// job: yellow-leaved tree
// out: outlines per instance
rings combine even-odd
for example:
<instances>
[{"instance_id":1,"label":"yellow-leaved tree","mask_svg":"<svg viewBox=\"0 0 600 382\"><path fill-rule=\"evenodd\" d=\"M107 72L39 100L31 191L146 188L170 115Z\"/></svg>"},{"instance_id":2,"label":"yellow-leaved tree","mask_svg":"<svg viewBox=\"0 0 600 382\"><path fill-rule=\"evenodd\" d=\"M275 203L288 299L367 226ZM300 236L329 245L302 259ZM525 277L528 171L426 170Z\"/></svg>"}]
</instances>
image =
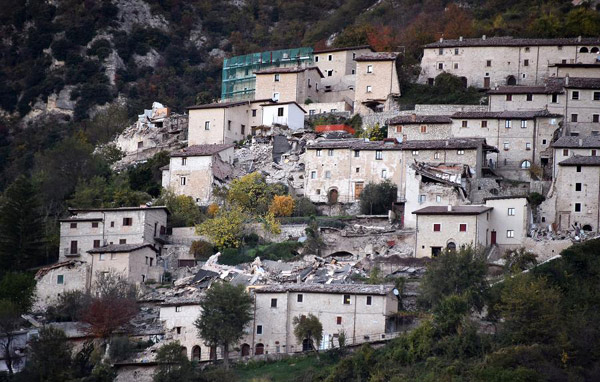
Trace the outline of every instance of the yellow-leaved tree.
<instances>
[{"instance_id":1,"label":"yellow-leaved tree","mask_svg":"<svg viewBox=\"0 0 600 382\"><path fill-rule=\"evenodd\" d=\"M269 208L269 213L273 214L276 217L284 217L291 216L293 212L294 208L294 201L292 197L288 195L274 195L273 199Z\"/></svg>"},{"instance_id":2,"label":"yellow-leaved tree","mask_svg":"<svg viewBox=\"0 0 600 382\"><path fill-rule=\"evenodd\" d=\"M219 250L226 248L235 248L239 247L242 241L243 231L243 223L246 218L245 214L239 206L233 206L229 208L222 208L217 212L216 216L203 222L196 227L196 232L207 237Z\"/></svg>"}]
</instances>

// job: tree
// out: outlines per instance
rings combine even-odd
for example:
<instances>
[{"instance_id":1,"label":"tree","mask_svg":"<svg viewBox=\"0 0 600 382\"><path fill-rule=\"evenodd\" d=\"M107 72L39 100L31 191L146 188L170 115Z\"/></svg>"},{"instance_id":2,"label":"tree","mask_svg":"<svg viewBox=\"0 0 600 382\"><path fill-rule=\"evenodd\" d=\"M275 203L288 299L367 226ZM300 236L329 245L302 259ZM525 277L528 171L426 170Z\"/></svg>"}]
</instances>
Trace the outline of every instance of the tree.
<instances>
[{"instance_id":1,"label":"tree","mask_svg":"<svg viewBox=\"0 0 600 382\"><path fill-rule=\"evenodd\" d=\"M214 254L214 247L209 242L202 240L196 240L191 243L190 249L190 254L193 254L195 259L200 260L205 260Z\"/></svg>"},{"instance_id":2,"label":"tree","mask_svg":"<svg viewBox=\"0 0 600 382\"><path fill-rule=\"evenodd\" d=\"M242 285L234 286L228 283L215 283L211 287L206 293L204 298L200 303L202 313L194 323L198 329L200 337L210 346L221 346L223 350L224 360L225 364L228 365L229 347L243 337L245 327L250 321L252 317L252 299L245 291Z\"/></svg>"},{"instance_id":3,"label":"tree","mask_svg":"<svg viewBox=\"0 0 600 382\"><path fill-rule=\"evenodd\" d=\"M470 307L474 307L479 310L483 309L484 299L488 289L488 285L486 281L487 265L483 255L470 246L464 246L457 250L452 251L448 250L444 251L428 265L427 270L421 283L421 290L420 303L425 306L434 308L447 296L455 294L462 295L466 297Z\"/></svg>"},{"instance_id":4,"label":"tree","mask_svg":"<svg viewBox=\"0 0 600 382\"><path fill-rule=\"evenodd\" d=\"M360 133L359 137L368 139L371 141L381 141L387 138L387 127L381 127L378 122L375 125L369 126Z\"/></svg>"},{"instance_id":5,"label":"tree","mask_svg":"<svg viewBox=\"0 0 600 382\"><path fill-rule=\"evenodd\" d=\"M177 341L163 345L159 348L157 353L156 360L158 364L158 369L153 379L154 382L186 382L194 380L194 367L187 357L182 351L182 345Z\"/></svg>"},{"instance_id":6,"label":"tree","mask_svg":"<svg viewBox=\"0 0 600 382\"><path fill-rule=\"evenodd\" d=\"M28 178L24 176L19 176L6 190L0 202L0 271L23 270L43 263L44 245L44 226L37 191Z\"/></svg>"},{"instance_id":7,"label":"tree","mask_svg":"<svg viewBox=\"0 0 600 382\"><path fill-rule=\"evenodd\" d=\"M515 250L507 250L503 256L505 263L504 268L506 273L516 273L521 272L534 266L537 264L537 256L533 253L528 251L524 248L520 248Z\"/></svg>"},{"instance_id":8,"label":"tree","mask_svg":"<svg viewBox=\"0 0 600 382\"><path fill-rule=\"evenodd\" d=\"M171 189L163 189L161 196L156 202L156 205L165 205L169 210L171 214L169 217L171 227L189 227L199 223L203 220L204 216L192 197L185 195L176 195Z\"/></svg>"},{"instance_id":9,"label":"tree","mask_svg":"<svg viewBox=\"0 0 600 382\"><path fill-rule=\"evenodd\" d=\"M288 195L274 195L273 199L269 208L269 212L273 214L274 216L279 217L284 217L291 216L294 210L294 201L292 197Z\"/></svg>"},{"instance_id":10,"label":"tree","mask_svg":"<svg viewBox=\"0 0 600 382\"><path fill-rule=\"evenodd\" d=\"M0 299L0 345L7 370L10 376L14 373L14 368L20 360L15 351L16 350L13 345L14 339L14 332L18 329L21 322L21 318L20 316L22 312L14 302L4 299Z\"/></svg>"},{"instance_id":11,"label":"tree","mask_svg":"<svg viewBox=\"0 0 600 382\"><path fill-rule=\"evenodd\" d=\"M49 327L44 327L39 331L39 336L31 341L30 346L30 351L26 368L26 372L31 381L48 382L62 382L70 379L71 373L71 348L67 341L67 337L62 330Z\"/></svg>"},{"instance_id":12,"label":"tree","mask_svg":"<svg viewBox=\"0 0 600 382\"><path fill-rule=\"evenodd\" d=\"M455 334L460 326L462 321L467 315L470 309L469 303L466 297L453 294L443 298L434 310L434 323L436 327L442 335Z\"/></svg>"},{"instance_id":13,"label":"tree","mask_svg":"<svg viewBox=\"0 0 600 382\"><path fill-rule=\"evenodd\" d=\"M278 184L267 184L264 176L257 172L256 172L234 179L230 185L226 198L229 203L239 205L244 212L252 213L259 215L263 215L267 213L272 200L275 195L282 195L286 194L285 186Z\"/></svg>"},{"instance_id":14,"label":"tree","mask_svg":"<svg viewBox=\"0 0 600 382\"><path fill-rule=\"evenodd\" d=\"M196 230L199 234L206 235L219 250L226 248L236 248L240 246L243 233L243 223L246 217L239 206L233 206L232 208L221 208L215 217L207 220L196 226Z\"/></svg>"},{"instance_id":15,"label":"tree","mask_svg":"<svg viewBox=\"0 0 600 382\"><path fill-rule=\"evenodd\" d=\"M312 349L317 353L323 336L323 326L317 317L312 314L308 314L308 316L303 315L294 317L292 322L294 326L294 335L299 343L304 343L304 341L308 341Z\"/></svg>"},{"instance_id":16,"label":"tree","mask_svg":"<svg viewBox=\"0 0 600 382\"><path fill-rule=\"evenodd\" d=\"M24 273L18 273L12 272L4 275L0 281L0 300L7 300L13 302L22 313L28 312L33 302L33 294L36 283L32 275Z\"/></svg>"},{"instance_id":17,"label":"tree","mask_svg":"<svg viewBox=\"0 0 600 382\"><path fill-rule=\"evenodd\" d=\"M360 194L360 205L361 213L370 215L387 214L390 209L392 209L393 204L397 199L397 186L390 181L388 180L378 184L372 183L367 184Z\"/></svg>"}]
</instances>

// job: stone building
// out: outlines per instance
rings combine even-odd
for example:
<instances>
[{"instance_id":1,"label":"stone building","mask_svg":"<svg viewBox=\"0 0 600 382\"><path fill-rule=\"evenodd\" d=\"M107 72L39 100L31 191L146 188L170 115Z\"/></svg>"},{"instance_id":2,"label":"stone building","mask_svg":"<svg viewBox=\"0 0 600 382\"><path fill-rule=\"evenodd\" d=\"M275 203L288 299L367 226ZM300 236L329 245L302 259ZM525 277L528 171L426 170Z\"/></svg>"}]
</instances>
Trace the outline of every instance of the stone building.
<instances>
[{"instance_id":1,"label":"stone building","mask_svg":"<svg viewBox=\"0 0 600 382\"><path fill-rule=\"evenodd\" d=\"M600 78L600 62L597 62L588 64L580 63L560 63L553 65L551 65L551 69L553 69L552 76L557 77L573 77L596 78Z\"/></svg>"},{"instance_id":2,"label":"stone building","mask_svg":"<svg viewBox=\"0 0 600 382\"><path fill-rule=\"evenodd\" d=\"M398 311L398 301L393 292L393 286L381 285L339 284L282 284L254 288L255 308L251 334L245 337L247 342L240 346L242 354L251 351L253 355L281 353L292 353L310 349L309 343L297 341L293 333L293 318L314 314L323 326L323 338L320 349L326 349L339 346L338 340L340 332L345 332L347 345L387 338L393 335L395 328L392 315Z\"/></svg>"},{"instance_id":3,"label":"stone building","mask_svg":"<svg viewBox=\"0 0 600 382\"><path fill-rule=\"evenodd\" d=\"M34 302L33 311L45 311L48 306L53 303L55 298L66 292L81 290L85 290L91 282L91 268L90 264L79 260L67 260L43 268L38 271L35 276L36 283L35 294L36 297Z\"/></svg>"},{"instance_id":4,"label":"stone building","mask_svg":"<svg viewBox=\"0 0 600 382\"><path fill-rule=\"evenodd\" d=\"M271 99L276 102L295 102L299 104L303 104L308 100L317 101L319 97L320 85L320 81L324 76L320 69L316 66L305 67L271 68L255 72L256 78L256 99Z\"/></svg>"},{"instance_id":5,"label":"stone building","mask_svg":"<svg viewBox=\"0 0 600 382\"><path fill-rule=\"evenodd\" d=\"M249 101L240 101L236 102L228 102L200 105L192 106L188 107L189 116L188 143L189 146L210 144L229 144L234 142L243 140L251 131L251 127L249 123L251 117L258 113L258 108L252 108ZM263 103L269 100L262 100Z\"/></svg>"},{"instance_id":6,"label":"stone building","mask_svg":"<svg viewBox=\"0 0 600 382\"><path fill-rule=\"evenodd\" d=\"M387 121L388 129L388 138L394 138L399 141L410 140L433 140L448 139L452 137L452 121L450 117L445 115L421 115L414 114L410 115L404 115L393 118Z\"/></svg>"},{"instance_id":7,"label":"stone building","mask_svg":"<svg viewBox=\"0 0 600 382\"><path fill-rule=\"evenodd\" d=\"M485 35L480 38L463 38L448 40L441 39L437 42L425 45L421 65L421 71L418 82L426 84L432 84L436 76L442 73L450 73L459 77L463 77L466 85L481 88L492 88L504 85L534 85L541 84L554 73L552 65L560 63L581 63L588 64L596 62L600 45L600 38L580 38L532 39L505 37L491 37L487 39Z\"/></svg>"},{"instance_id":8,"label":"stone building","mask_svg":"<svg viewBox=\"0 0 600 382\"><path fill-rule=\"evenodd\" d=\"M159 237L166 231L168 210L164 206L144 207L132 207L89 209L69 209L71 217L60 220L60 247L59 262L71 260L79 260L89 263L91 259L87 252L92 249L114 244L151 244L160 247Z\"/></svg>"},{"instance_id":9,"label":"stone building","mask_svg":"<svg viewBox=\"0 0 600 382\"><path fill-rule=\"evenodd\" d=\"M473 205L449 206L430 206L412 212L416 217L416 236L415 257L434 257L440 254L443 249L455 250L464 245L471 245L477 249L485 248L490 244L489 218L493 207Z\"/></svg>"},{"instance_id":10,"label":"stone building","mask_svg":"<svg viewBox=\"0 0 600 382\"><path fill-rule=\"evenodd\" d=\"M101 247L88 250L91 259L90 263L91 271L91 283L87 289L92 289L100 274L105 273L114 272L122 277L132 284L141 284L149 281L160 282L162 281L163 268L157 264L157 250L152 244L146 243L139 244L111 244Z\"/></svg>"},{"instance_id":11,"label":"stone building","mask_svg":"<svg viewBox=\"0 0 600 382\"><path fill-rule=\"evenodd\" d=\"M507 196L489 197L484 199L486 206L493 208L488 224L489 226L489 245L496 245L502 250L518 248L522 246L528 234L531 220L531 210L526 196L520 196Z\"/></svg>"},{"instance_id":12,"label":"stone building","mask_svg":"<svg viewBox=\"0 0 600 382\"><path fill-rule=\"evenodd\" d=\"M208 205L211 200L214 185L224 184L231 176L234 153L234 144L207 144L190 146L172 153L169 165L162 168L162 187L171 190L176 194L191 196L200 205Z\"/></svg>"},{"instance_id":13,"label":"stone building","mask_svg":"<svg viewBox=\"0 0 600 382\"><path fill-rule=\"evenodd\" d=\"M583 137L567 136L565 137L561 137L552 144L553 154L552 163L553 161L553 168L552 175L553 179L556 179L558 175L559 163L573 156L600 156L600 136L585 136Z\"/></svg>"},{"instance_id":14,"label":"stone building","mask_svg":"<svg viewBox=\"0 0 600 382\"><path fill-rule=\"evenodd\" d=\"M375 112L388 111L393 108L393 97L400 97L400 89L396 67L397 53L389 52L372 53L359 55L355 57L356 65L356 79L354 105L354 113L367 114Z\"/></svg>"},{"instance_id":15,"label":"stone building","mask_svg":"<svg viewBox=\"0 0 600 382\"><path fill-rule=\"evenodd\" d=\"M319 67L324 76L321 81L322 88L324 93L336 93L350 91L346 95L353 99L353 91L356 79L356 57L374 52L374 50L367 44L362 46L320 49L313 52L314 56L314 64Z\"/></svg>"}]
</instances>

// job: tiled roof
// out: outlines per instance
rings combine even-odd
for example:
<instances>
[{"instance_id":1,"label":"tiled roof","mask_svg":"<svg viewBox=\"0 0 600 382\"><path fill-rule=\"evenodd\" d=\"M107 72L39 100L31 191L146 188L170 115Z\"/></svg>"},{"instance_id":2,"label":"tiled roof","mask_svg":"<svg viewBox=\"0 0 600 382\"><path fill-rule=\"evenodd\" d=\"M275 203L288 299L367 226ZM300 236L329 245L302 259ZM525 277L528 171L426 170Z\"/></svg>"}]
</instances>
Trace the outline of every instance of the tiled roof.
<instances>
[{"instance_id":1,"label":"tiled roof","mask_svg":"<svg viewBox=\"0 0 600 382\"><path fill-rule=\"evenodd\" d=\"M222 108L227 108L244 105L248 105L250 103L247 101L231 101L233 102L211 103L212 104L195 105L187 107L188 110L209 109Z\"/></svg>"},{"instance_id":2,"label":"tiled roof","mask_svg":"<svg viewBox=\"0 0 600 382\"><path fill-rule=\"evenodd\" d=\"M112 212L127 211L150 210L165 210L170 213L166 206L141 206L139 207L125 207L103 208L69 208L68 211L73 214L89 212Z\"/></svg>"},{"instance_id":3,"label":"tiled roof","mask_svg":"<svg viewBox=\"0 0 600 382\"><path fill-rule=\"evenodd\" d=\"M512 111L490 112L458 112L450 116L454 119L523 119L532 119L538 117L547 117L552 118L557 117L561 117L561 115L551 113L547 110L543 109L544 110L530 111Z\"/></svg>"},{"instance_id":4,"label":"tiled roof","mask_svg":"<svg viewBox=\"0 0 600 382\"><path fill-rule=\"evenodd\" d=\"M368 49L372 51L374 51L374 49L369 45L362 45L358 46L346 47L333 48L329 48L318 50L313 51L313 54L318 54L336 52L342 51L357 50Z\"/></svg>"},{"instance_id":5,"label":"tiled roof","mask_svg":"<svg viewBox=\"0 0 600 382\"><path fill-rule=\"evenodd\" d=\"M489 94L544 94L563 93L562 85L558 90L551 87L541 86L499 86L498 88L492 89L487 92Z\"/></svg>"},{"instance_id":6,"label":"tiled roof","mask_svg":"<svg viewBox=\"0 0 600 382\"><path fill-rule=\"evenodd\" d=\"M147 247L149 247L154 250L155 250L152 244L146 243L142 243L138 244L112 244L89 250L88 253L117 253L130 252Z\"/></svg>"},{"instance_id":7,"label":"tiled roof","mask_svg":"<svg viewBox=\"0 0 600 382\"><path fill-rule=\"evenodd\" d=\"M394 52L374 52L376 53L366 54L360 55L355 58L355 61L392 61L397 59L398 53Z\"/></svg>"},{"instance_id":8,"label":"tiled roof","mask_svg":"<svg viewBox=\"0 0 600 382\"><path fill-rule=\"evenodd\" d=\"M460 47L495 46L534 46L585 45L600 45L600 38L565 38L543 39L539 38L535 39L504 37L488 37L486 38L478 38L454 39L444 40L424 45L424 48Z\"/></svg>"},{"instance_id":9,"label":"tiled roof","mask_svg":"<svg viewBox=\"0 0 600 382\"><path fill-rule=\"evenodd\" d=\"M234 147L234 144L206 144L202 145L192 145L171 153L171 157L177 157L200 156L210 156L229 148Z\"/></svg>"},{"instance_id":10,"label":"tiled roof","mask_svg":"<svg viewBox=\"0 0 600 382\"><path fill-rule=\"evenodd\" d=\"M576 155L558 163L561 166L600 166L600 156L584 156Z\"/></svg>"},{"instance_id":11,"label":"tiled roof","mask_svg":"<svg viewBox=\"0 0 600 382\"><path fill-rule=\"evenodd\" d=\"M560 138L552 144L552 147L557 148L600 148L600 136L581 136L583 137L575 136L565 136Z\"/></svg>"},{"instance_id":12,"label":"tiled roof","mask_svg":"<svg viewBox=\"0 0 600 382\"><path fill-rule=\"evenodd\" d=\"M322 79L323 78L325 77L319 68L315 66L311 66L313 67L293 67L273 68L265 69L253 72L256 74L268 74L289 73L298 73L303 72L309 70L317 70Z\"/></svg>"},{"instance_id":13,"label":"tiled roof","mask_svg":"<svg viewBox=\"0 0 600 382\"><path fill-rule=\"evenodd\" d=\"M564 79L564 87L568 88L591 89L600 89L600 78L596 78L574 77L568 77Z\"/></svg>"},{"instance_id":14,"label":"tiled roof","mask_svg":"<svg viewBox=\"0 0 600 382\"><path fill-rule=\"evenodd\" d=\"M482 145L486 149L493 149L493 147L487 145L484 138L453 138L446 140L410 140L399 143L398 141L394 143L379 141L365 141L361 139L349 139L327 140L319 141L313 144L305 146L308 149L342 149L365 150L417 150L421 149L425 150L430 149L475 149Z\"/></svg>"},{"instance_id":15,"label":"tiled roof","mask_svg":"<svg viewBox=\"0 0 600 382\"><path fill-rule=\"evenodd\" d=\"M58 220L61 222L76 222L74 223L81 222L98 222L104 220L100 217L94 218L81 218L74 217L70 218L67 218Z\"/></svg>"},{"instance_id":16,"label":"tiled roof","mask_svg":"<svg viewBox=\"0 0 600 382\"><path fill-rule=\"evenodd\" d=\"M387 121L387 125L396 125L419 124L450 124L452 121L449 116L431 115L411 115L403 116L405 115L395 117Z\"/></svg>"},{"instance_id":17,"label":"tiled roof","mask_svg":"<svg viewBox=\"0 0 600 382\"><path fill-rule=\"evenodd\" d=\"M487 146L484 138L452 138L454 139L442 140L409 140L402 143L403 149L410 150L416 150L421 149L425 150L430 149L476 149L480 146L486 148L490 148L493 146Z\"/></svg>"},{"instance_id":18,"label":"tiled roof","mask_svg":"<svg viewBox=\"0 0 600 382\"><path fill-rule=\"evenodd\" d=\"M306 114L307 113L305 109L299 104L295 101L289 101L285 102L275 102L262 104L259 106L266 107L279 106L281 105L294 104L301 110Z\"/></svg>"},{"instance_id":19,"label":"tiled roof","mask_svg":"<svg viewBox=\"0 0 600 382\"><path fill-rule=\"evenodd\" d=\"M42 277L46 274L52 270L57 269L64 267L72 267L78 265L84 264L84 262L77 260L70 260L66 261L57 263L44 267L40 269L36 272L35 278L38 279Z\"/></svg>"},{"instance_id":20,"label":"tiled roof","mask_svg":"<svg viewBox=\"0 0 600 382\"><path fill-rule=\"evenodd\" d=\"M420 215L478 215L493 209L493 207L483 206L452 206L451 210L448 209L448 206L430 206L412 212L413 214Z\"/></svg>"},{"instance_id":21,"label":"tiled roof","mask_svg":"<svg viewBox=\"0 0 600 382\"><path fill-rule=\"evenodd\" d=\"M289 292L312 293L347 294L378 295L386 295L391 292L394 288L392 285L376 285L354 284L321 284L299 283L297 284L283 284L269 285L262 287L258 287L253 290L257 293L282 293Z\"/></svg>"},{"instance_id":22,"label":"tiled roof","mask_svg":"<svg viewBox=\"0 0 600 382\"><path fill-rule=\"evenodd\" d=\"M515 199L521 199L525 198L526 200L527 196L525 195L508 195L504 196L496 196L483 198L484 201L491 200L496 200Z\"/></svg>"}]
</instances>

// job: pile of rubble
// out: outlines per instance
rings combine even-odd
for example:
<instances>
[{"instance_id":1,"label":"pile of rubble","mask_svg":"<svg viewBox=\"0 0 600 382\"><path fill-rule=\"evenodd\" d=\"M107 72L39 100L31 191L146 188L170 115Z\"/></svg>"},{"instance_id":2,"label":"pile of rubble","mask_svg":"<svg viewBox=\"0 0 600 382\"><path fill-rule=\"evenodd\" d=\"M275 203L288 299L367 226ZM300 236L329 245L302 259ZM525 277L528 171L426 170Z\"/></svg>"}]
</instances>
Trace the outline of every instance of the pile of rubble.
<instances>
[{"instance_id":1,"label":"pile of rubble","mask_svg":"<svg viewBox=\"0 0 600 382\"><path fill-rule=\"evenodd\" d=\"M573 242L580 242L600 237L600 233L596 232L586 231L577 226L573 226L572 229L566 230L559 230L552 225L539 227L534 225L530 230L529 235L533 240L538 241L566 240L570 240Z\"/></svg>"}]
</instances>

